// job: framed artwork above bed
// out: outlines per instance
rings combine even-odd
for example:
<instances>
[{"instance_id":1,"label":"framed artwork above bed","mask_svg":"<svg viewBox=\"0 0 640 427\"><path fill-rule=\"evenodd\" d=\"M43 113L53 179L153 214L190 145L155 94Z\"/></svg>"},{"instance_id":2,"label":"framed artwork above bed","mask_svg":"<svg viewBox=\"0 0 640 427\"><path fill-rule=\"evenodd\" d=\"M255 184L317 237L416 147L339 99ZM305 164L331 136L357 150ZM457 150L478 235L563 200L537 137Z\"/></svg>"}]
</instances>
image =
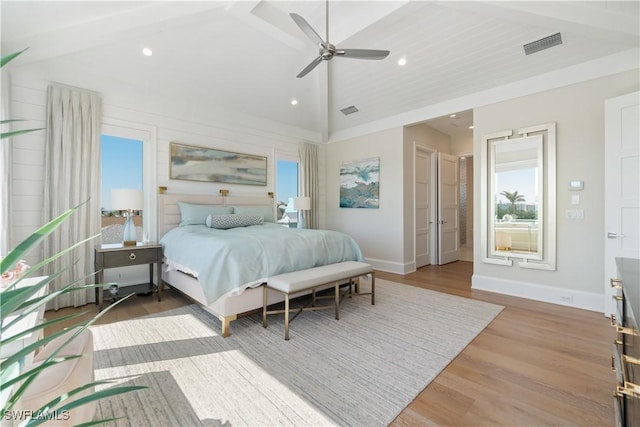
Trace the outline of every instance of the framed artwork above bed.
<instances>
[{"instance_id":1,"label":"framed artwork above bed","mask_svg":"<svg viewBox=\"0 0 640 427\"><path fill-rule=\"evenodd\" d=\"M227 151L209 148L188 145L172 142L170 146L170 179L237 184L267 186L267 158L262 156Z\"/></svg>"}]
</instances>

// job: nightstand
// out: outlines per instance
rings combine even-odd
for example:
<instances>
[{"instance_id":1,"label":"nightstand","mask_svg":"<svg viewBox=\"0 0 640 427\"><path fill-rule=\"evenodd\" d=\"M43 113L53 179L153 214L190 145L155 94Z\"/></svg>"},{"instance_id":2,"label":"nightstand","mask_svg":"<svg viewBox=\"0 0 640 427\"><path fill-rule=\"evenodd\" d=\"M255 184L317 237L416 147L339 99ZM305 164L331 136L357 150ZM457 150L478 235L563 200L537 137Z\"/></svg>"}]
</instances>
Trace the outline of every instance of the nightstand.
<instances>
[{"instance_id":1,"label":"nightstand","mask_svg":"<svg viewBox=\"0 0 640 427\"><path fill-rule=\"evenodd\" d=\"M128 286L126 288L136 292L143 291L154 291L154 263L156 268L156 275L158 279L158 283L156 291L158 301L161 301L162 281L161 271L162 259L162 247L159 243L145 242L140 242L133 246L125 246L122 244L103 244L95 247L95 270L97 283L103 283L104 279L104 269L118 267L149 264L149 283L147 284ZM104 300L104 289L101 287L96 287L96 302L101 310Z\"/></svg>"}]
</instances>

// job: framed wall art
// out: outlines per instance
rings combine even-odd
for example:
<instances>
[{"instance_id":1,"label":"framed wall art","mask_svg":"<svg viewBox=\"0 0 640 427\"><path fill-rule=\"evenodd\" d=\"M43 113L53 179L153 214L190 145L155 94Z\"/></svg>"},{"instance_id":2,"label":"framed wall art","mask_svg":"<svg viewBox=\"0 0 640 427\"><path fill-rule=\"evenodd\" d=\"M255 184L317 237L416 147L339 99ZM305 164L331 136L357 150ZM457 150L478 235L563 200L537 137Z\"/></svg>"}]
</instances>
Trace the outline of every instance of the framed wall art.
<instances>
[{"instance_id":1,"label":"framed wall art","mask_svg":"<svg viewBox=\"0 0 640 427\"><path fill-rule=\"evenodd\" d=\"M340 208L379 208L379 171L380 159L376 157L352 161L343 162L340 169Z\"/></svg>"},{"instance_id":2,"label":"framed wall art","mask_svg":"<svg viewBox=\"0 0 640 427\"><path fill-rule=\"evenodd\" d=\"M267 186L267 157L227 151L181 144L171 142L170 147L170 179L237 184Z\"/></svg>"}]
</instances>

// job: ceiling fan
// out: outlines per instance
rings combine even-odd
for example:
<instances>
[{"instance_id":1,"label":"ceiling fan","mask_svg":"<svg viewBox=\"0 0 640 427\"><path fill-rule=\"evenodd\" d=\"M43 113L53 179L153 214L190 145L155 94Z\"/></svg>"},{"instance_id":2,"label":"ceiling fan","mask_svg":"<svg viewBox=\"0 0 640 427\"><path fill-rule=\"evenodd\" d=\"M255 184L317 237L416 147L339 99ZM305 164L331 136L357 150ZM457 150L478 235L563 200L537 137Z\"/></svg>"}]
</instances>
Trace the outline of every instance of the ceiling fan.
<instances>
[{"instance_id":1,"label":"ceiling fan","mask_svg":"<svg viewBox=\"0 0 640 427\"><path fill-rule=\"evenodd\" d=\"M348 58L361 59L380 60L386 58L391 51L385 50L355 49L339 49L334 45L329 42L329 6L327 0L326 5L326 29L327 41L323 40L304 18L295 13L290 13L291 17L301 30L315 43L319 44L319 56L315 59L295 77L299 78L303 77L316 67L323 60L330 60L335 56Z\"/></svg>"}]
</instances>

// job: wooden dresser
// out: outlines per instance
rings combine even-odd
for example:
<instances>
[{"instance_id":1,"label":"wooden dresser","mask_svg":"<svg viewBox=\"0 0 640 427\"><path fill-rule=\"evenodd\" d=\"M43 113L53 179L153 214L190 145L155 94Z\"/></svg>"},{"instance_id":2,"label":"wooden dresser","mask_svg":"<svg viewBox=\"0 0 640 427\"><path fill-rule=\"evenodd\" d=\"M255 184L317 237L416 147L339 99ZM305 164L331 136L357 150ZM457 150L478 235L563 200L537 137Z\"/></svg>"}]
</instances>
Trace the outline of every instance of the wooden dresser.
<instances>
[{"instance_id":1,"label":"wooden dresser","mask_svg":"<svg viewBox=\"0 0 640 427\"><path fill-rule=\"evenodd\" d=\"M617 289L617 294L613 297L617 300L616 313L611 316L612 324L618 333L613 348L612 366L616 374L617 385L614 394L614 402L616 417L616 425L625 427L640 426L640 329L639 325L640 317L640 260L628 258L617 258L616 263L620 277L611 279L611 286Z\"/></svg>"}]
</instances>

